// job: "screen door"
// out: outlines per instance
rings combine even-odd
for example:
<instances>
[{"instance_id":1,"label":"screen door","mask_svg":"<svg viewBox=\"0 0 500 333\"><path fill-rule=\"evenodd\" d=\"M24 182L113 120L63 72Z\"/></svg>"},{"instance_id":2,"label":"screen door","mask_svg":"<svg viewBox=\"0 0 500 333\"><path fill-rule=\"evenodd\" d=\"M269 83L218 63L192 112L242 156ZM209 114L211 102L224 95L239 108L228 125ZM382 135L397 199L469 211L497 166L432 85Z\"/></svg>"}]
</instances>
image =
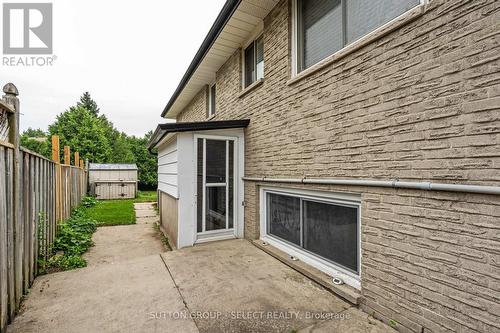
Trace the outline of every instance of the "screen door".
<instances>
[{"instance_id":1,"label":"screen door","mask_svg":"<svg viewBox=\"0 0 500 333\"><path fill-rule=\"evenodd\" d=\"M197 138L197 232L202 234L207 233L214 233L222 231L226 231L234 229L234 175L235 171L234 164L234 140L228 139Z\"/></svg>"}]
</instances>

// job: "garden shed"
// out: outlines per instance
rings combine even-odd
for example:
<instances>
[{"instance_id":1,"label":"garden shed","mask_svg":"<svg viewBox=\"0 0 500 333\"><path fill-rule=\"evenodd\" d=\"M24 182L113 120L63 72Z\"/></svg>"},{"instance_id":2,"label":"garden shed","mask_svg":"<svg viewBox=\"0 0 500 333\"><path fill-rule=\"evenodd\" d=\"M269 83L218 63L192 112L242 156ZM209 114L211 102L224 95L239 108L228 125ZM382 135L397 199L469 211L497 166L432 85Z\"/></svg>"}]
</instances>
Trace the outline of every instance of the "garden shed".
<instances>
[{"instance_id":1,"label":"garden shed","mask_svg":"<svg viewBox=\"0 0 500 333\"><path fill-rule=\"evenodd\" d=\"M136 164L101 164L91 163L89 166L89 181L91 192L94 195L99 199L105 200L114 199L120 199L135 198L137 194L137 188L138 172Z\"/></svg>"}]
</instances>

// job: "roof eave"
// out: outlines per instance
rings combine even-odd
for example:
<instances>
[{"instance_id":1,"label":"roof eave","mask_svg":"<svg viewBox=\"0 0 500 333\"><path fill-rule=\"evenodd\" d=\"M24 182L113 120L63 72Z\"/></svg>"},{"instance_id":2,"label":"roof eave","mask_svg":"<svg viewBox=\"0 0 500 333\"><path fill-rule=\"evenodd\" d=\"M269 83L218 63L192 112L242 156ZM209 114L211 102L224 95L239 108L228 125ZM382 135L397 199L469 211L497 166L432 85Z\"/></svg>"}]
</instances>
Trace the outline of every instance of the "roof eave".
<instances>
[{"instance_id":1,"label":"roof eave","mask_svg":"<svg viewBox=\"0 0 500 333\"><path fill-rule=\"evenodd\" d=\"M148 150L150 150L157 147L159 143L163 140L166 135L170 133L189 132L199 131L216 130L228 129L241 128L246 128L249 124L251 120L245 119L239 120L226 120L216 121L194 122L175 123L159 124L154 134L151 138L148 144Z\"/></svg>"},{"instance_id":2,"label":"roof eave","mask_svg":"<svg viewBox=\"0 0 500 333\"><path fill-rule=\"evenodd\" d=\"M167 118L175 116L170 114L169 113L171 108L201 63L205 57L231 17L238 7L242 0L227 0L222 9L200 47L175 91L160 116Z\"/></svg>"}]
</instances>

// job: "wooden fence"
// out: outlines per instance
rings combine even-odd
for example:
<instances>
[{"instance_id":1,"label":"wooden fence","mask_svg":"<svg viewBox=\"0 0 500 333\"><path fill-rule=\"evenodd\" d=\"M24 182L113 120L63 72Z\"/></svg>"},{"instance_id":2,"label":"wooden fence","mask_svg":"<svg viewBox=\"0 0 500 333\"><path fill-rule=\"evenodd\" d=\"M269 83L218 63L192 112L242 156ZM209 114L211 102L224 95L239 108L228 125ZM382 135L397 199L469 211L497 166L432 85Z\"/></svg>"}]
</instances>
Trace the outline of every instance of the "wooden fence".
<instances>
[{"instance_id":1,"label":"wooden fence","mask_svg":"<svg viewBox=\"0 0 500 333\"><path fill-rule=\"evenodd\" d=\"M4 332L8 323L12 320L19 307L23 295L27 293L38 273L38 259L47 259L57 232L58 224L69 217L72 209L78 205L87 191L87 173L79 159L75 159L76 166L69 166L69 158L65 160L68 164L58 164L59 156L55 162L19 146L18 120L19 104L16 95L9 93L7 86L3 88L6 94L0 102L0 112L9 112L9 142L0 141L0 332ZM59 155L58 141L56 137L52 142L57 144L52 153Z\"/></svg>"}]
</instances>

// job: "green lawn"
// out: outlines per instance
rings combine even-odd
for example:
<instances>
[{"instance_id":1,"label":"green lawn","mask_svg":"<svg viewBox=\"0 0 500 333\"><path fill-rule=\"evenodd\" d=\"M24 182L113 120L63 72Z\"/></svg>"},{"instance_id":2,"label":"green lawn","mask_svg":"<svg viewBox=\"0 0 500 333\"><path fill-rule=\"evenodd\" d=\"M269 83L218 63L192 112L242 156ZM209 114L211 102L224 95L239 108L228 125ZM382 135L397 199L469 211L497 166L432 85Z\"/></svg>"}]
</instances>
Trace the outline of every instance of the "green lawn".
<instances>
[{"instance_id":1,"label":"green lawn","mask_svg":"<svg viewBox=\"0 0 500 333\"><path fill-rule=\"evenodd\" d=\"M140 202L156 202L157 200L157 192L155 191L138 191L138 197L133 201L137 203Z\"/></svg>"},{"instance_id":2,"label":"green lawn","mask_svg":"<svg viewBox=\"0 0 500 333\"><path fill-rule=\"evenodd\" d=\"M100 201L93 207L88 209L89 215L94 219L98 221L99 226L107 226L120 225L135 224L135 214L133 204L134 201L130 199L124 200L104 200Z\"/></svg>"},{"instance_id":3,"label":"green lawn","mask_svg":"<svg viewBox=\"0 0 500 333\"><path fill-rule=\"evenodd\" d=\"M137 199L111 200L101 200L94 206L88 209L89 216L97 221L99 226L105 226L124 225L135 224L136 220L133 204L139 202L156 202L157 195L157 191L139 191Z\"/></svg>"}]
</instances>

